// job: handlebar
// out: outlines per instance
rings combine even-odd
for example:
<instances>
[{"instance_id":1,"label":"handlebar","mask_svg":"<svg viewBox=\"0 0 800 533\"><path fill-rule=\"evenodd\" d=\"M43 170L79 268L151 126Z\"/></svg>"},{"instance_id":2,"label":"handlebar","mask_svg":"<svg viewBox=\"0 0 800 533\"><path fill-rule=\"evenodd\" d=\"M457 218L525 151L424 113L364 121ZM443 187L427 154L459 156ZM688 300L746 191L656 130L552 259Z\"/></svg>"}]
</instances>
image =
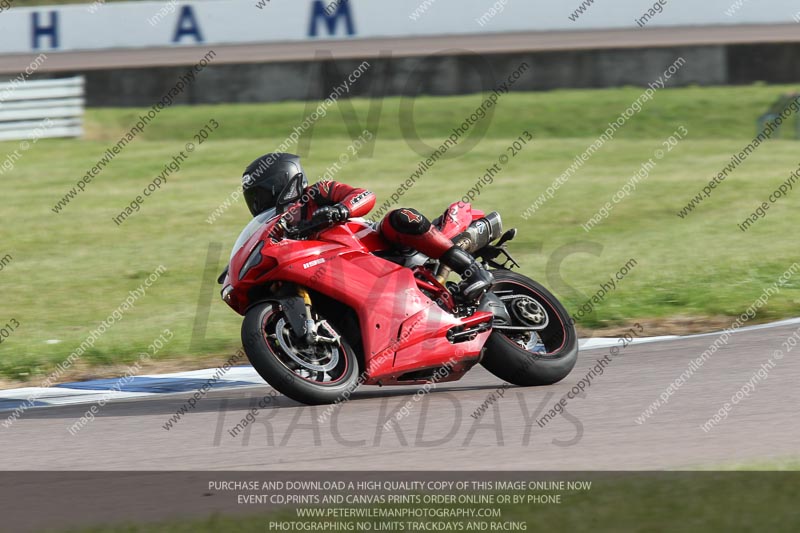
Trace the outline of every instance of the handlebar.
<instances>
[{"instance_id":1,"label":"handlebar","mask_svg":"<svg viewBox=\"0 0 800 533\"><path fill-rule=\"evenodd\" d=\"M293 226L289 226L282 222L285 236L291 239L296 239L306 237L312 234L327 228L331 226L326 222L313 223L309 222L302 222Z\"/></svg>"}]
</instances>

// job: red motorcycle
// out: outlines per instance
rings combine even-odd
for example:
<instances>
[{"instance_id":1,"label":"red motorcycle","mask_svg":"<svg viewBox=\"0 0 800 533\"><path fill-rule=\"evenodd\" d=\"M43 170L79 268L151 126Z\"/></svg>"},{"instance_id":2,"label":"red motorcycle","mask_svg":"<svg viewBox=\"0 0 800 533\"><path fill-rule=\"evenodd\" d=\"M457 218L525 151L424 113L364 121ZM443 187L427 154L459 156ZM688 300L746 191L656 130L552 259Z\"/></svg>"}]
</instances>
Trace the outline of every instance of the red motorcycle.
<instances>
[{"instance_id":1,"label":"red motorcycle","mask_svg":"<svg viewBox=\"0 0 800 533\"><path fill-rule=\"evenodd\" d=\"M496 285L477 302L461 301L455 282L447 282L448 268L418 252L396 249L384 240L371 222L357 218L331 227L289 226L272 209L254 218L237 239L228 268L220 277L222 299L243 317L242 340L246 354L256 370L273 387L290 398L306 404L334 403L348 397L358 385L417 385L458 380L478 362L501 379L518 386L549 385L566 377L577 361L578 337L565 309L552 294L536 282L509 269L519 266L504 246L516 236L516 228L503 233L499 213L483 213L462 202L452 204L434 223L444 234L493 269Z\"/></svg>"}]
</instances>

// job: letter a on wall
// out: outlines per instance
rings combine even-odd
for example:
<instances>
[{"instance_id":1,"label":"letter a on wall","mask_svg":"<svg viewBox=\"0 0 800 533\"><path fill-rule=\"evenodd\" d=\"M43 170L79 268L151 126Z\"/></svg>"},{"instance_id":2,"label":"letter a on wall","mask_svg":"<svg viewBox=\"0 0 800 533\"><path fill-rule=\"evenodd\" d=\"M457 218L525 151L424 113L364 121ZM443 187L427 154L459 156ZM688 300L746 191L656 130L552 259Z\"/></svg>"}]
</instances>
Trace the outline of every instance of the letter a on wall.
<instances>
[{"instance_id":1,"label":"letter a on wall","mask_svg":"<svg viewBox=\"0 0 800 533\"><path fill-rule=\"evenodd\" d=\"M179 14L178 21L173 39L173 43L179 43L184 36L194 37L195 41L199 43L203 42L203 37L192 6L188 5L182 6Z\"/></svg>"}]
</instances>

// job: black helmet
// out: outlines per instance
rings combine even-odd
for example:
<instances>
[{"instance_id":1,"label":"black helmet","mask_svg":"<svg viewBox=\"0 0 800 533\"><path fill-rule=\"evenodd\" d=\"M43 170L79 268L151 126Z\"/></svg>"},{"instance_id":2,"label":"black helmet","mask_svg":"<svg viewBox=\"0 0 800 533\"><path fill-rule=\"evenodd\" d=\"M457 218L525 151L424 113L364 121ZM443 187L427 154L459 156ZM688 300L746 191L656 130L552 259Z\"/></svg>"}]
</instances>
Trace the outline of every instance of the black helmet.
<instances>
[{"instance_id":1,"label":"black helmet","mask_svg":"<svg viewBox=\"0 0 800 533\"><path fill-rule=\"evenodd\" d=\"M243 189L245 200L251 213L255 216L275 206L279 214L289 205L300 199L308 183L300 163L299 156L286 153L271 153L263 156L252 162L245 171L242 178Z\"/></svg>"}]
</instances>

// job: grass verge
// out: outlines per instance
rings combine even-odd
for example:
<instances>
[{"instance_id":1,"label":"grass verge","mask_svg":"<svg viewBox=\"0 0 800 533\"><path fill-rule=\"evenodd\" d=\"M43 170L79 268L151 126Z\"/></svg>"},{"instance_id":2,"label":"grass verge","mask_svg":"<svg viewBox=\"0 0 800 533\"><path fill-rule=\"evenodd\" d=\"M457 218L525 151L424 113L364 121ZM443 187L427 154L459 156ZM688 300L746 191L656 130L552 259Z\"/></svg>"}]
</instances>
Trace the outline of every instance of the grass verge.
<instances>
[{"instance_id":1,"label":"grass verge","mask_svg":"<svg viewBox=\"0 0 800 533\"><path fill-rule=\"evenodd\" d=\"M687 321L726 324L756 300L797 258L790 239L800 218L790 193L745 234L736 226L798 166L797 141L777 140L763 145L685 220L675 214L745 146L755 131L754 120L785 87L749 87L664 89L531 217L523 216L533 201L639 95L640 89L561 91L507 95L485 121L487 132L466 155L437 162L402 199L401 205L414 206L434 216L466 193L526 129L535 137L481 191L476 208L501 211L506 227L519 227L519 237L510 247L528 275L551 287L573 313L632 257L637 266L579 322L584 331L621 326L637 319L677 324L672 333L681 333ZM201 289L208 250L222 249L208 270L222 271L229 248L248 219L246 206L238 201L211 225L206 219L237 188L243 167L253 159L280 144L304 116L307 104L295 103L177 107L166 110L58 215L50 209L136 121L138 109L97 109L87 112L87 140L41 140L22 153L4 175L0 257L11 256L1 271L0 325L16 319L20 325L0 347L0 375L11 380L38 380L66 358L160 264L168 269L151 290L83 356L71 371L85 377L97 374L95 368L133 362L166 327L175 335L155 359L219 355L221 361L238 348L240 319L219 300L216 290ZM401 99L388 97L382 104L373 153L363 150L332 177L374 190L382 203L429 153L403 138ZM430 146L439 145L480 102L480 95L414 100L416 134ZM316 124L309 144L300 149L313 182L352 144L337 104ZM138 211L119 227L112 221L212 118L221 125ZM689 133L612 212L609 218L587 233L580 227L618 191L665 140L682 125ZM793 316L800 301L800 280L792 279L750 323ZM364 127L371 100L351 101ZM18 142L0 143L0 159L20 148ZM191 342L197 323L206 330Z\"/></svg>"}]
</instances>

